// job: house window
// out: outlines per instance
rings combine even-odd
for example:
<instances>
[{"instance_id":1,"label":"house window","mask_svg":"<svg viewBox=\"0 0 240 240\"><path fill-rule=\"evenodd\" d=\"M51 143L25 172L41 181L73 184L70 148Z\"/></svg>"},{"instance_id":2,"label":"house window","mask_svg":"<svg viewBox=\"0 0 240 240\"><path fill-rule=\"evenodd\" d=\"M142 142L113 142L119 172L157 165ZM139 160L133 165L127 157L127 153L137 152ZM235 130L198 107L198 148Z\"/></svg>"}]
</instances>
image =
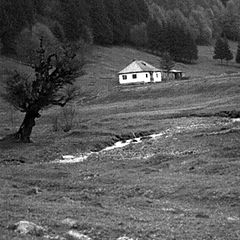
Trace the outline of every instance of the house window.
<instances>
[{"instance_id":1,"label":"house window","mask_svg":"<svg viewBox=\"0 0 240 240\"><path fill-rule=\"evenodd\" d=\"M148 74L146 74L146 78L148 78Z\"/></svg>"},{"instance_id":2,"label":"house window","mask_svg":"<svg viewBox=\"0 0 240 240\"><path fill-rule=\"evenodd\" d=\"M158 74L156 74L157 79L158 78Z\"/></svg>"},{"instance_id":3,"label":"house window","mask_svg":"<svg viewBox=\"0 0 240 240\"><path fill-rule=\"evenodd\" d=\"M134 79L138 78L137 77L137 74L133 74L132 77Z\"/></svg>"},{"instance_id":4,"label":"house window","mask_svg":"<svg viewBox=\"0 0 240 240\"><path fill-rule=\"evenodd\" d=\"M128 79L127 78L127 75L123 75L122 78L124 80Z\"/></svg>"}]
</instances>

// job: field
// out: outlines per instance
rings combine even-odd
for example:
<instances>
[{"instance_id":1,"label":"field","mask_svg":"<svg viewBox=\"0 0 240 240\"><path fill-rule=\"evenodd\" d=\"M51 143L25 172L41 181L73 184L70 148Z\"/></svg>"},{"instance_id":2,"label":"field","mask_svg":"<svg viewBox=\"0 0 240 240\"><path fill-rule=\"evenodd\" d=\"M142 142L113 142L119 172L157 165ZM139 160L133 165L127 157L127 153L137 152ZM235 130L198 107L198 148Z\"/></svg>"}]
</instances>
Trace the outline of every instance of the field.
<instances>
[{"instance_id":1,"label":"field","mask_svg":"<svg viewBox=\"0 0 240 240\"><path fill-rule=\"evenodd\" d=\"M42 117L38 120L32 136L33 143L27 145L0 141L0 231L1 239L73 239L65 233L72 229L93 239L114 240L124 236L136 240L181 240L204 239L235 240L240 239L240 124L239 118L240 88L240 66L232 62L222 65L212 60L212 47L199 47L199 62L194 65L177 64L177 68L183 70L190 79L156 84L122 87L117 84L116 73L126 66L132 59L142 59L158 67L159 61L157 57L134 49L117 47L107 48L95 46L87 56L86 75L77 81L83 92L90 92L93 98L82 106L80 98L70 107L64 109L50 108L42 112ZM0 102L0 136L2 137L16 130L21 121L22 115L16 112L5 103ZM46 228L45 236L22 235L7 227L21 220L28 220ZM16 68L31 72L27 67L5 58L0 58L0 73L3 79L7 69ZM87 159L78 163L64 164L55 161L65 155L81 156L88 153ZM141 137L140 143L133 142L127 146L106 151L100 151L120 140L124 144L127 139ZM77 224L70 226L62 221L67 218L75 219ZM72 129L67 128L72 119ZM160 134L151 139L150 134ZM231 45L235 52L236 45Z\"/></svg>"}]
</instances>

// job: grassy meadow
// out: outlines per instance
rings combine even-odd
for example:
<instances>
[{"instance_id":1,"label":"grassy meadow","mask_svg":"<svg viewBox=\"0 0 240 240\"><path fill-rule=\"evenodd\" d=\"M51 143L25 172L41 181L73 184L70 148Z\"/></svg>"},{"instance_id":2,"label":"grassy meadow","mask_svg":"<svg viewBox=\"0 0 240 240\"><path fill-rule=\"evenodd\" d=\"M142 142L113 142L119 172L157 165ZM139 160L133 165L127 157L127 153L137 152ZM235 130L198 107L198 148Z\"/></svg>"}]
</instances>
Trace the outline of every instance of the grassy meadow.
<instances>
[{"instance_id":1,"label":"grassy meadow","mask_svg":"<svg viewBox=\"0 0 240 240\"><path fill-rule=\"evenodd\" d=\"M42 239L41 237L19 234L6 227L21 220L31 221L46 228L49 239L68 239L66 235L69 227L61 223L63 219L70 218L76 219L78 223L75 229L93 239L114 240L123 236L136 240L181 240L204 239L235 240L240 239L240 122L223 114L227 111L239 112L240 94L240 66L233 61L222 65L212 59L213 47L199 47L199 61L193 65L176 64L176 68L183 70L190 79L155 84L132 86L119 86L116 74L134 59L140 59L159 67L159 58L141 51L125 47L115 47L111 48L95 46L87 56L84 76L77 80L76 84L85 92L91 93L93 98L84 105L79 99L64 109L54 107L44 110L33 131L31 144L12 143L0 141L0 239ZM21 122L23 116L1 100L0 105L0 138L15 131ZM136 136L145 136L151 133L163 133L156 140L145 137L141 143L133 143L126 147L104 152L97 152L105 147L113 144L120 139L127 139ZM11 60L0 57L0 72L2 80L6 77L7 69L20 69L31 74L31 69ZM79 154L93 152L83 163L69 164L51 163L56 159L68 154ZM236 44L231 44L231 48L236 52Z\"/></svg>"}]
</instances>

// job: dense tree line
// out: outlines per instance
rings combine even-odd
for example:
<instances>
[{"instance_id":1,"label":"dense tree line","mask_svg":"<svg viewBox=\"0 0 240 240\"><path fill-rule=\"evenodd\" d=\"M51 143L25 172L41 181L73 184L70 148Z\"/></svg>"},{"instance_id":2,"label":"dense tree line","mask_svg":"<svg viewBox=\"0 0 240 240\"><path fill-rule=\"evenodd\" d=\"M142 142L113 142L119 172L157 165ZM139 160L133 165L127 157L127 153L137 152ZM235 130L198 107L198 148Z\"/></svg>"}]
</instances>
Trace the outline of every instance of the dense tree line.
<instances>
[{"instance_id":1,"label":"dense tree line","mask_svg":"<svg viewBox=\"0 0 240 240\"><path fill-rule=\"evenodd\" d=\"M220 59L222 64L223 59L224 60L226 60L226 62L227 62L233 59L233 55L231 51L227 40L226 37L222 38L221 37L217 39L215 44L214 53L213 59Z\"/></svg>"},{"instance_id":2,"label":"dense tree line","mask_svg":"<svg viewBox=\"0 0 240 240\"><path fill-rule=\"evenodd\" d=\"M221 33L222 29L220 22L221 19L225 13L225 8L220 0L206 0L202 1L192 0L185 0L179 1L169 0L171 1L163 0L148 0L151 14L160 20L161 22L165 20L167 15L169 15L169 12L173 12L177 13L177 18L180 22L184 24L186 28L190 31L195 40L197 44L203 45L207 45L211 43L212 39L219 35ZM171 20L174 21L175 17Z\"/></svg>"},{"instance_id":3,"label":"dense tree line","mask_svg":"<svg viewBox=\"0 0 240 240\"><path fill-rule=\"evenodd\" d=\"M197 59L198 55L196 41L191 33L190 28L180 11L176 10L174 11L169 11L168 13L162 21L156 18L151 18L148 23L147 27L148 37L148 47L154 51L158 51L161 53L168 52L172 58L176 61L191 62Z\"/></svg>"},{"instance_id":4,"label":"dense tree line","mask_svg":"<svg viewBox=\"0 0 240 240\"><path fill-rule=\"evenodd\" d=\"M0 3L0 27L1 53L24 55L23 48L28 46L29 50L25 51L25 55L32 51L38 43L39 36L43 36L47 41L49 46L56 46L56 42L75 41L82 41L104 45L131 44L135 46L148 48L162 52L168 52L176 60L191 62L197 58L197 53L196 44L212 44L213 39L217 38L223 33L228 39L237 40L239 36L240 12L240 5L239 0L204 0L202 1L196 0L86 0L2 0Z\"/></svg>"},{"instance_id":5,"label":"dense tree line","mask_svg":"<svg viewBox=\"0 0 240 240\"><path fill-rule=\"evenodd\" d=\"M240 34L240 27L239 29L240 23L240 1L238 0L229 0L226 4L225 14L224 14L220 20L220 23L222 27L224 35L229 39L235 41L239 40Z\"/></svg>"},{"instance_id":6,"label":"dense tree line","mask_svg":"<svg viewBox=\"0 0 240 240\"><path fill-rule=\"evenodd\" d=\"M38 23L44 24L54 35L57 39L61 41L65 40L72 41L82 40L104 45L118 44L130 42L130 32L134 25L140 24L148 19L148 8L144 0L92 0L88 1L84 0L53 0L49 1L31 0L18 0L17 2L13 0L2 0L0 3L0 36L2 47L2 51L6 53L13 53L16 46L17 37L23 33L27 29L31 31L33 26Z\"/></svg>"}]
</instances>

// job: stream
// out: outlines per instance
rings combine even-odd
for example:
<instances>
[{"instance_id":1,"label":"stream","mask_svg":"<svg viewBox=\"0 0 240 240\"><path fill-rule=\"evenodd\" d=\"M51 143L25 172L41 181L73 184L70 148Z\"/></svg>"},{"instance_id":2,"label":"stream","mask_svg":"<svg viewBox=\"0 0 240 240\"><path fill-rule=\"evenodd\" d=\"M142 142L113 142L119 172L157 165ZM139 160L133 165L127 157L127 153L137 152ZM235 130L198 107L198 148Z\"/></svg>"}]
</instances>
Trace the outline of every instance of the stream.
<instances>
[{"instance_id":1,"label":"stream","mask_svg":"<svg viewBox=\"0 0 240 240\"><path fill-rule=\"evenodd\" d=\"M223 127L230 126L235 123L240 123L240 118L230 119L228 119L224 118L226 119L221 119L217 122L196 122L192 121L189 125L187 121L185 124L181 125L174 126L158 133L151 134L143 137L141 137L129 139L125 141L119 141L115 142L112 146L109 146L97 152L91 152L69 155L62 155L61 159L57 159L51 162L53 163L66 164L76 163L80 163L88 159L91 155L95 154L99 154L113 151L117 149L120 149L132 144L137 144L141 143L145 141L156 141L164 137L165 138L171 137L175 134L193 131L196 130L205 130L212 127Z\"/></svg>"}]
</instances>

